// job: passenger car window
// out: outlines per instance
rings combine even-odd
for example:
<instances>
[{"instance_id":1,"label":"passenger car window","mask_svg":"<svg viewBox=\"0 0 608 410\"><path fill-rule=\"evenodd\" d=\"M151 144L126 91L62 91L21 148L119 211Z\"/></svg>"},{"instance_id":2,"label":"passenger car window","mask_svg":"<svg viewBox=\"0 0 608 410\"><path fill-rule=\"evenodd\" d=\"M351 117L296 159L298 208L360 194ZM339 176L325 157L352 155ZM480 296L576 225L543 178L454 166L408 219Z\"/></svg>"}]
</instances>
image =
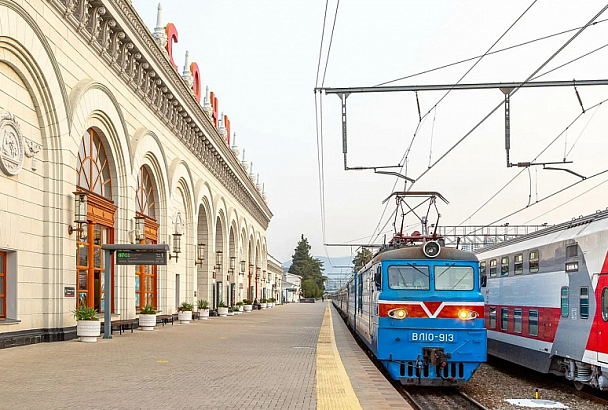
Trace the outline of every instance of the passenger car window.
<instances>
[{"instance_id":1,"label":"passenger car window","mask_svg":"<svg viewBox=\"0 0 608 410\"><path fill-rule=\"evenodd\" d=\"M514 258L514 273L515 275L519 275L523 273L523 254L516 254Z\"/></svg>"},{"instance_id":2,"label":"passenger car window","mask_svg":"<svg viewBox=\"0 0 608 410\"><path fill-rule=\"evenodd\" d=\"M580 292L580 315L581 319L587 319L589 316L589 291L588 287L581 287Z\"/></svg>"},{"instance_id":3,"label":"passenger car window","mask_svg":"<svg viewBox=\"0 0 608 410\"><path fill-rule=\"evenodd\" d=\"M602 291L601 302L601 308L602 318L605 322L608 321L608 287L604 287Z\"/></svg>"},{"instance_id":4,"label":"passenger car window","mask_svg":"<svg viewBox=\"0 0 608 410\"><path fill-rule=\"evenodd\" d=\"M508 331L508 308L502 308L501 311L501 330L506 331Z\"/></svg>"},{"instance_id":5,"label":"passenger car window","mask_svg":"<svg viewBox=\"0 0 608 410\"><path fill-rule=\"evenodd\" d=\"M535 273L539 272L539 254L538 250L533 250L535 251L530 251L529 256L529 272L531 273Z\"/></svg>"},{"instance_id":6,"label":"passenger car window","mask_svg":"<svg viewBox=\"0 0 608 410\"><path fill-rule=\"evenodd\" d=\"M411 290L429 290L429 267L427 266L409 265L411 266L390 266L388 269L388 285L390 289L402 290L406 289Z\"/></svg>"},{"instance_id":7,"label":"passenger car window","mask_svg":"<svg viewBox=\"0 0 608 410\"><path fill-rule=\"evenodd\" d=\"M528 331L530 336L538 336L538 311L536 310L530 310L529 313L529 327Z\"/></svg>"},{"instance_id":8,"label":"passenger car window","mask_svg":"<svg viewBox=\"0 0 608 410\"><path fill-rule=\"evenodd\" d=\"M491 307L490 309L489 322L489 328L494 329L496 328L496 309L495 307Z\"/></svg>"},{"instance_id":9,"label":"passenger car window","mask_svg":"<svg viewBox=\"0 0 608 410\"><path fill-rule=\"evenodd\" d=\"M435 290L474 290L474 268L467 266L434 266L435 284Z\"/></svg>"},{"instance_id":10,"label":"passenger car window","mask_svg":"<svg viewBox=\"0 0 608 410\"><path fill-rule=\"evenodd\" d=\"M496 277L497 275L497 261L496 259L492 259L491 261L490 259L490 277Z\"/></svg>"},{"instance_id":11,"label":"passenger car window","mask_svg":"<svg viewBox=\"0 0 608 410\"><path fill-rule=\"evenodd\" d=\"M507 276L509 272L509 257L507 256L505 256L501 258L501 276Z\"/></svg>"},{"instance_id":12,"label":"passenger car window","mask_svg":"<svg viewBox=\"0 0 608 410\"><path fill-rule=\"evenodd\" d=\"M569 313L569 288L567 287L562 287L561 290L561 316L564 317L568 317Z\"/></svg>"},{"instance_id":13,"label":"passenger car window","mask_svg":"<svg viewBox=\"0 0 608 410\"><path fill-rule=\"evenodd\" d=\"M514 330L513 328L514 333L522 333L522 310L520 309L514 309Z\"/></svg>"}]
</instances>

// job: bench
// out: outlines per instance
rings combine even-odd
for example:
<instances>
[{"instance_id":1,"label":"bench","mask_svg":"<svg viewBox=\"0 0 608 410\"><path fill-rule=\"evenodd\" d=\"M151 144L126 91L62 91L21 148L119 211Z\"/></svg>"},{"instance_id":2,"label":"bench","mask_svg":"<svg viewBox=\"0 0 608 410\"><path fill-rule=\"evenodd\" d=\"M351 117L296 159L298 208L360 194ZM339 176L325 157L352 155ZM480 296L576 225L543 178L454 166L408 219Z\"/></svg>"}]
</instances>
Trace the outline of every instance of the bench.
<instances>
[{"instance_id":1,"label":"bench","mask_svg":"<svg viewBox=\"0 0 608 410\"><path fill-rule=\"evenodd\" d=\"M157 315L156 318L156 323L162 323L164 327L164 325L169 323L170 322L173 326L174 320L174 316L171 314L167 314L169 315Z\"/></svg>"},{"instance_id":2,"label":"bench","mask_svg":"<svg viewBox=\"0 0 608 410\"><path fill-rule=\"evenodd\" d=\"M136 319L126 319L124 320L115 320L111 321L110 329L111 333L111 335L114 330L118 330L120 335L121 335L123 331L130 329L132 334L134 328L137 321ZM102 332L106 331L105 330L105 324L106 323L102 322Z\"/></svg>"}]
</instances>

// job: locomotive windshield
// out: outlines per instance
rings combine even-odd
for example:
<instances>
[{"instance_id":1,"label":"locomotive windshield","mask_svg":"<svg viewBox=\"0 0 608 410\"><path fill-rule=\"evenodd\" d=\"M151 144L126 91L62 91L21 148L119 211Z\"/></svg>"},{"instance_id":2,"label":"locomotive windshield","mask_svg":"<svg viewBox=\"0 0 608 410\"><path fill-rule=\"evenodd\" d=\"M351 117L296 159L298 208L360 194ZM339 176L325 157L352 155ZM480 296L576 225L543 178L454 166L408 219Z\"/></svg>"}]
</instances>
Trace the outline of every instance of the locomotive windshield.
<instances>
[{"instance_id":1,"label":"locomotive windshield","mask_svg":"<svg viewBox=\"0 0 608 410\"><path fill-rule=\"evenodd\" d=\"M472 267L466 266L456 266L453 265L449 266L434 266L435 278L435 290L474 290L474 271Z\"/></svg>"},{"instance_id":2,"label":"locomotive windshield","mask_svg":"<svg viewBox=\"0 0 608 410\"><path fill-rule=\"evenodd\" d=\"M390 266L388 269L388 284L390 289L395 289L402 290L406 289L429 290L429 266L415 266L410 264L409 266Z\"/></svg>"}]
</instances>

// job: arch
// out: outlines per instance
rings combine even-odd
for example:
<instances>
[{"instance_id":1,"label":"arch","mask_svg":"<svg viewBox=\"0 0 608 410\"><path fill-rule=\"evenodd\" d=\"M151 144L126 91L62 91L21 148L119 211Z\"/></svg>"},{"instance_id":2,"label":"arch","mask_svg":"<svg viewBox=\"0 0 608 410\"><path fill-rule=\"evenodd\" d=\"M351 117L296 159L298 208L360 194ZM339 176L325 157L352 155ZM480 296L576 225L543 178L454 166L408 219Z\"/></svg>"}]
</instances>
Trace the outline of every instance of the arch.
<instances>
[{"instance_id":1,"label":"arch","mask_svg":"<svg viewBox=\"0 0 608 410\"><path fill-rule=\"evenodd\" d=\"M213 234L213 229L212 210L208 199L204 197L198 202L197 217L197 239L196 244L205 244L204 259L196 261L197 281L197 294L200 299L208 301L212 298L212 281L210 266L214 263L211 257L213 250L212 242Z\"/></svg>"}]
</instances>

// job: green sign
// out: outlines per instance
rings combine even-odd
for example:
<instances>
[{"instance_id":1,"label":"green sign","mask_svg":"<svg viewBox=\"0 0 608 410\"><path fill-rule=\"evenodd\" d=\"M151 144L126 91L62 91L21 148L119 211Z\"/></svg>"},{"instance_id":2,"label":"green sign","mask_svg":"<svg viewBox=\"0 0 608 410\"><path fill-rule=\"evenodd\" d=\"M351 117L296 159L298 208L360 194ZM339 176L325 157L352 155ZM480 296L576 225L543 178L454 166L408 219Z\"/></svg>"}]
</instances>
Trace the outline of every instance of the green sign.
<instances>
[{"instance_id":1,"label":"green sign","mask_svg":"<svg viewBox=\"0 0 608 410\"><path fill-rule=\"evenodd\" d=\"M167 251L155 251L145 250L143 251L133 250L127 251L116 251L116 265L167 265Z\"/></svg>"}]
</instances>

